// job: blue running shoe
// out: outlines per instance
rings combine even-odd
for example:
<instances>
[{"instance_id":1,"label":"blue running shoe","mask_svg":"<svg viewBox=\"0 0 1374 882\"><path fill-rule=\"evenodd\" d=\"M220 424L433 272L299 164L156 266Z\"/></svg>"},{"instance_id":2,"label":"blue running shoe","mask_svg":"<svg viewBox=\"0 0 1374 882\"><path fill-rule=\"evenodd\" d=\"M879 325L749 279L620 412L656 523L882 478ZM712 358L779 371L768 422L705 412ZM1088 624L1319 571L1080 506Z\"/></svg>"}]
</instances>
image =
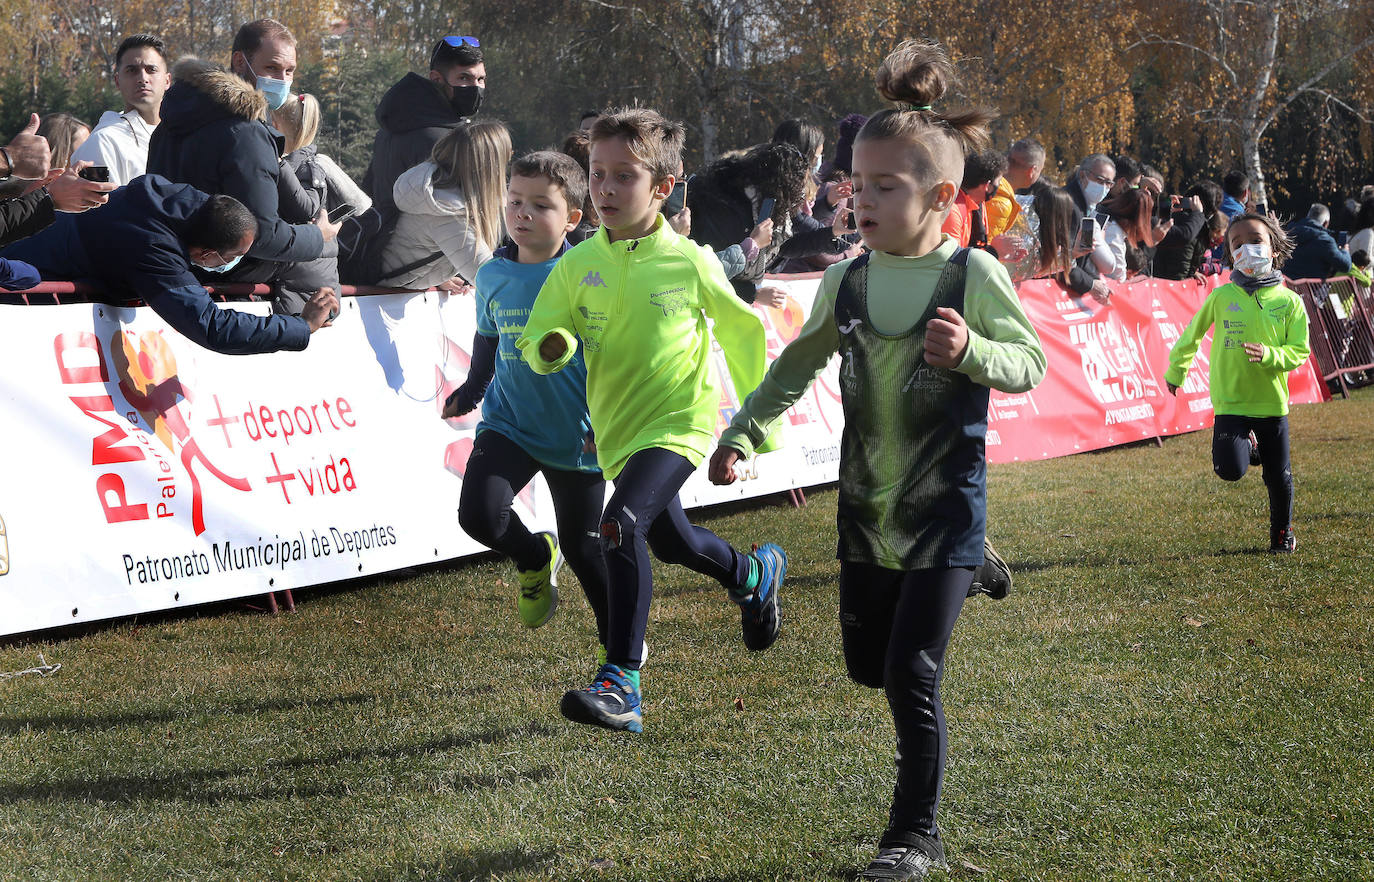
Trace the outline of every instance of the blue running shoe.
<instances>
[{"instance_id":1,"label":"blue running shoe","mask_svg":"<svg viewBox=\"0 0 1374 882\"><path fill-rule=\"evenodd\" d=\"M602 665L591 684L581 689L566 692L561 701L560 710L564 717L574 722L639 733L643 731L640 694L619 666L607 663Z\"/></svg>"},{"instance_id":2,"label":"blue running shoe","mask_svg":"<svg viewBox=\"0 0 1374 882\"><path fill-rule=\"evenodd\" d=\"M783 549L775 543L767 543L754 547L751 556L758 562L761 572L759 583L753 594L741 603L742 630L744 643L751 651L762 651L771 647L777 638L780 626L780 608L778 594L785 577L788 559Z\"/></svg>"}]
</instances>

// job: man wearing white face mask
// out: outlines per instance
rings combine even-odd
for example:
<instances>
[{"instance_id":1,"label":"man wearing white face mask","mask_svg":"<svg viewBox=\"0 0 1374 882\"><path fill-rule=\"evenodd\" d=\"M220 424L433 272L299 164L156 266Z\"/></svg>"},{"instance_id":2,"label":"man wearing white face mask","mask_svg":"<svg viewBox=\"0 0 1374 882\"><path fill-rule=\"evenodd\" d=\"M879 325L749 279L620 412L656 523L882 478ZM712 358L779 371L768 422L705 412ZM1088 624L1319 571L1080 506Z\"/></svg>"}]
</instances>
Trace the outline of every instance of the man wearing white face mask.
<instances>
[{"instance_id":1,"label":"man wearing white face mask","mask_svg":"<svg viewBox=\"0 0 1374 882\"><path fill-rule=\"evenodd\" d=\"M1077 211L1074 221L1076 231L1084 218L1094 220L1092 240L1080 239L1078 243L1088 250L1077 257L1068 277L1069 287L1077 295L1091 295L1100 302L1107 303L1112 291L1101 278L1101 274L1092 254L1096 251L1101 255L1105 245L1102 234L1104 224L1094 218L1098 204L1106 197L1115 181L1115 162L1104 154L1093 154L1083 160L1074 174L1070 175L1065 188L1073 200Z\"/></svg>"},{"instance_id":2,"label":"man wearing white face mask","mask_svg":"<svg viewBox=\"0 0 1374 882\"><path fill-rule=\"evenodd\" d=\"M285 102L296 67L295 38L283 24L265 18L242 26L235 37L229 71L196 59L184 59L173 68L173 84L163 99L162 121L151 138L147 170L205 192L232 196L248 208L258 220L258 235L244 262L220 278L234 281L275 283L274 311L297 315L310 296L322 287L338 288L336 235L339 227L322 214L310 224L289 224L280 217L277 186L284 149L283 136L267 123L267 112Z\"/></svg>"},{"instance_id":3,"label":"man wearing white face mask","mask_svg":"<svg viewBox=\"0 0 1374 882\"><path fill-rule=\"evenodd\" d=\"M118 302L134 297L141 299L180 333L201 346L230 355L305 349L313 332L325 326L338 305L333 290L322 289L303 308L300 316L262 316L216 306L192 269L218 274L235 266L254 244L258 222L241 203L229 196L209 196L185 184L175 184L157 175L143 175L113 193L102 209L77 215L64 214L49 228L6 249L4 258L33 264L43 278L90 281L100 285L102 295Z\"/></svg>"}]
</instances>

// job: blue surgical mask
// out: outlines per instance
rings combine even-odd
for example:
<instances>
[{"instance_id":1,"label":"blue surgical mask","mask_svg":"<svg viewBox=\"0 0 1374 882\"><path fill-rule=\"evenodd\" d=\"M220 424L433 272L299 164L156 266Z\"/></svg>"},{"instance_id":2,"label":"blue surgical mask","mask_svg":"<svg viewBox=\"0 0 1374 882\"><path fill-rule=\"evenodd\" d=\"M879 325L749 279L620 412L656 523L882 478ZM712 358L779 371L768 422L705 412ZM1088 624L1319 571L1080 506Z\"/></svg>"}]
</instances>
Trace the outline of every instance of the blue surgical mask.
<instances>
[{"instance_id":1,"label":"blue surgical mask","mask_svg":"<svg viewBox=\"0 0 1374 882\"><path fill-rule=\"evenodd\" d=\"M1096 181L1090 181L1081 188L1087 205L1096 205L1104 199L1109 191L1109 186Z\"/></svg>"},{"instance_id":2,"label":"blue surgical mask","mask_svg":"<svg viewBox=\"0 0 1374 882\"><path fill-rule=\"evenodd\" d=\"M289 95L290 87L290 81L257 75L245 58L245 64L256 80L256 88L265 96L269 110L276 110L284 105Z\"/></svg>"},{"instance_id":3,"label":"blue surgical mask","mask_svg":"<svg viewBox=\"0 0 1374 882\"><path fill-rule=\"evenodd\" d=\"M209 267L201 266L200 268L213 273L224 273L229 271L239 264L244 255L240 255L219 266Z\"/></svg>"},{"instance_id":4,"label":"blue surgical mask","mask_svg":"<svg viewBox=\"0 0 1374 882\"><path fill-rule=\"evenodd\" d=\"M817 157L814 164L813 173L819 174L821 170L823 163L821 158Z\"/></svg>"}]
</instances>

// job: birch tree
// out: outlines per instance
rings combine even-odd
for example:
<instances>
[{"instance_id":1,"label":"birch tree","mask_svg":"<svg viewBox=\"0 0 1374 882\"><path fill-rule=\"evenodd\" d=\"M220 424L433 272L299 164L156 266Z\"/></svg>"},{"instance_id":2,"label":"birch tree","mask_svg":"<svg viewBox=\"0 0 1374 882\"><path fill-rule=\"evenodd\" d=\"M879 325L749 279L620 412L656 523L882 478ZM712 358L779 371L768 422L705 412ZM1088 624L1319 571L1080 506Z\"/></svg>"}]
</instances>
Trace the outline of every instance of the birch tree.
<instances>
[{"instance_id":1,"label":"birch tree","mask_svg":"<svg viewBox=\"0 0 1374 882\"><path fill-rule=\"evenodd\" d=\"M1142 29L1131 49L1146 54L1157 64L1164 58L1177 60L1173 96L1176 111L1183 118L1219 132L1238 151L1256 203L1269 204L1262 154L1263 140L1281 114L1306 95L1342 105L1367 123L1368 109L1359 108L1327 86L1333 72L1351 66L1367 66L1374 57L1374 35L1370 29L1370 8L1343 0L1182 0L1152 16L1153 21L1188 23L1187 32ZM1314 44L1305 51L1297 51L1304 36Z\"/></svg>"}]
</instances>

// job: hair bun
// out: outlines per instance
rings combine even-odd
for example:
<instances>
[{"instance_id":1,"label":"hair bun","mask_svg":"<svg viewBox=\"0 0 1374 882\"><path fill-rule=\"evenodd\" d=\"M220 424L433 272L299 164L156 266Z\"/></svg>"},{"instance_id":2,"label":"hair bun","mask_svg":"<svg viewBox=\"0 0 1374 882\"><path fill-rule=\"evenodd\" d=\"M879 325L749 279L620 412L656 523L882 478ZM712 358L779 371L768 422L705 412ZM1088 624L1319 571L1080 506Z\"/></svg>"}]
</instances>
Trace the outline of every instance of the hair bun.
<instances>
[{"instance_id":1,"label":"hair bun","mask_svg":"<svg viewBox=\"0 0 1374 882\"><path fill-rule=\"evenodd\" d=\"M911 39L903 42L884 59L875 75L875 82L879 93L885 100L918 108L927 108L943 97L956 78L956 71L953 63L943 48L933 41L922 39Z\"/></svg>"}]
</instances>

